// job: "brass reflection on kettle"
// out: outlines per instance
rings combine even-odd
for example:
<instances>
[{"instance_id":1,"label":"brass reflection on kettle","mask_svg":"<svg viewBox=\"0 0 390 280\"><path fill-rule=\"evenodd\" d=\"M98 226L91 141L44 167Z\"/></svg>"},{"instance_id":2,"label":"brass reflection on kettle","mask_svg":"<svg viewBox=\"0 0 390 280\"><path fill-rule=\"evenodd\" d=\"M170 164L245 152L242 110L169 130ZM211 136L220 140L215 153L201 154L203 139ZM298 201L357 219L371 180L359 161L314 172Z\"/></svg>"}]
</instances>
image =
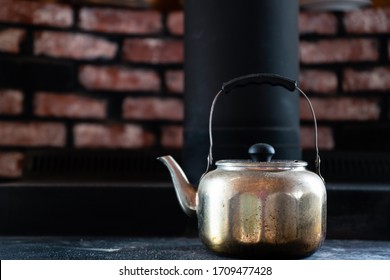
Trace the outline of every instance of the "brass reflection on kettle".
<instances>
[{"instance_id":1,"label":"brass reflection on kettle","mask_svg":"<svg viewBox=\"0 0 390 280\"><path fill-rule=\"evenodd\" d=\"M189 183L181 168L171 156L164 156L159 158L169 169L179 201L183 209L189 216L197 215L199 236L206 247L217 253L245 258L257 257L262 258L301 258L314 253L321 245L325 237L326 229L326 191L323 178L320 173L320 161L317 140L317 128L314 111L308 98L296 85L294 81L277 75L269 74L253 74L234 79L224 84L221 91L216 95L211 108L209 129L210 137L210 148L206 172L202 175L198 189ZM216 162L217 169L208 171L213 162L212 153L212 114L217 99L221 93L228 92L239 86L243 86L251 83L262 84L266 83L282 86L291 91L299 90L307 100L313 113L315 128L315 139L317 174L306 169L307 163L303 161L293 160L270 160L275 151L271 145L261 143L251 146L248 151L252 160L221 160Z\"/></svg>"}]
</instances>

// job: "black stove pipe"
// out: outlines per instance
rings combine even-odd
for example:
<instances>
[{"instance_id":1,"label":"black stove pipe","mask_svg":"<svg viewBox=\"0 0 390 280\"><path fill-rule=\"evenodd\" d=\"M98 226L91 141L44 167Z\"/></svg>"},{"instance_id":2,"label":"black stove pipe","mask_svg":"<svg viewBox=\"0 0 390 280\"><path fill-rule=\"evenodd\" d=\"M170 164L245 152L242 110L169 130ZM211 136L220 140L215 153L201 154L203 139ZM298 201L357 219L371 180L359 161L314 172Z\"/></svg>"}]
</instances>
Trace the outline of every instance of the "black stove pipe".
<instances>
[{"instance_id":1,"label":"black stove pipe","mask_svg":"<svg viewBox=\"0 0 390 280\"><path fill-rule=\"evenodd\" d=\"M209 146L208 125L211 104L214 97L221 87L222 83L239 76L255 73L273 73L297 80L299 71L298 56L298 1L284 0L258 0L236 1L215 0L211 1L185 0L185 113L184 136L184 168L191 182L196 183L206 167ZM274 159L300 159L299 126L299 93L291 93L284 88L267 85L255 86L250 85L220 97L216 105L213 122L214 152L214 159L248 158L247 150L250 145L259 142L269 143L275 147L276 152Z\"/></svg>"}]
</instances>

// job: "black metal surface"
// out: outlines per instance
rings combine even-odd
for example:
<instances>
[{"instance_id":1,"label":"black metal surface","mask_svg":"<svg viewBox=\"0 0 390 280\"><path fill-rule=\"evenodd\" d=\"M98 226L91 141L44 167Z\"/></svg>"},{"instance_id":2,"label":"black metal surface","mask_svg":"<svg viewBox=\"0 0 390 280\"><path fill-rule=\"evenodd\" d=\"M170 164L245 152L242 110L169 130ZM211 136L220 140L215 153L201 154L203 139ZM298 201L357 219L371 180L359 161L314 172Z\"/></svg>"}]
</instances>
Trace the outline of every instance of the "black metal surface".
<instances>
[{"instance_id":1,"label":"black metal surface","mask_svg":"<svg viewBox=\"0 0 390 280\"><path fill-rule=\"evenodd\" d=\"M170 176L166 169L156 158L163 155L161 150L153 150L148 150L32 150L26 152L23 170L23 181L58 182L97 182L102 181L106 182L110 181L117 182L170 182ZM172 155L180 162L181 160L181 154L176 150L163 151Z\"/></svg>"},{"instance_id":2,"label":"black metal surface","mask_svg":"<svg viewBox=\"0 0 390 280\"><path fill-rule=\"evenodd\" d=\"M191 233L191 229L195 229L196 220L189 219L181 210L176 198L173 188L169 188L165 185L153 184L144 185L140 183L131 185L110 182L106 184L102 183L64 183L6 184L0 185L0 235L91 235L162 236L183 235Z\"/></svg>"},{"instance_id":3,"label":"black metal surface","mask_svg":"<svg viewBox=\"0 0 390 280\"><path fill-rule=\"evenodd\" d=\"M386 152L367 152L345 151L320 151L321 159L321 172L327 182L348 183L390 183L390 153ZM314 161L315 156L314 152L306 152L303 153L303 157L309 164L309 168L314 170Z\"/></svg>"},{"instance_id":4,"label":"black metal surface","mask_svg":"<svg viewBox=\"0 0 390 280\"><path fill-rule=\"evenodd\" d=\"M29 182L0 183L0 235L76 235L80 234L93 235L146 235L151 236L196 234L196 220L189 219L182 212L176 198L168 170L155 159L161 152L151 152L148 156L137 157L135 153L128 153L107 151L107 154L88 151L78 153L46 152L36 151L28 156L25 167L26 178ZM345 153L322 152L322 173L327 183L328 201L328 237L347 239L390 239L390 185L389 158L387 154ZM308 161L313 161L313 154L304 154Z\"/></svg>"},{"instance_id":5,"label":"black metal surface","mask_svg":"<svg viewBox=\"0 0 390 280\"><path fill-rule=\"evenodd\" d=\"M352 239L390 240L390 214L388 210L390 206L390 185L360 184L328 184L327 191L328 196L327 219L327 236L331 238Z\"/></svg>"},{"instance_id":6,"label":"black metal surface","mask_svg":"<svg viewBox=\"0 0 390 280\"><path fill-rule=\"evenodd\" d=\"M198 238L130 238L126 237L118 238L107 237L103 238L67 237L0 237L0 259L5 260L66 260L70 259L87 260L184 260L233 260L233 259L217 255L210 252L203 246ZM338 240L325 240L323 246L315 253L306 259L313 260L390 260L390 242L378 241Z\"/></svg>"},{"instance_id":7,"label":"black metal surface","mask_svg":"<svg viewBox=\"0 0 390 280\"><path fill-rule=\"evenodd\" d=\"M26 152L23 170L23 181L34 182L100 182L145 182L171 182L168 170L156 158L169 153L181 164L183 156L179 150L144 150L129 150L123 151L117 150L52 150L32 150ZM390 183L390 153L382 152L329 151L320 151L321 159L321 173L327 182L343 183ZM303 151L303 159L309 163L309 169L314 170L315 151ZM244 142L248 148L255 144L256 135L246 135L249 137ZM243 159L251 157L246 149ZM201 163L206 167L206 156Z\"/></svg>"},{"instance_id":8,"label":"black metal surface","mask_svg":"<svg viewBox=\"0 0 390 280\"><path fill-rule=\"evenodd\" d=\"M182 212L171 184L134 183L130 184L108 182L110 183L64 183L60 184L40 183L16 183L0 184L0 235L95 235L154 236L196 236L197 230L196 219L191 219ZM328 215L327 238L341 239L390 240L390 185L360 184L327 184L328 202Z\"/></svg>"},{"instance_id":9,"label":"black metal surface","mask_svg":"<svg viewBox=\"0 0 390 280\"><path fill-rule=\"evenodd\" d=\"M251 0L244 3L233 1L205 1L187 0L185 4L185 110L184 147L184 159L185 169L191 181L197 181L205 169L208 150L208 120L212 99L223 83L240 76L255 73L269 73L278 74L296 80L298 75L298 2L288 0L266 1ZM248 147L256 142L265 142L274 146L277 152L276 158L293 159L300 159L298 94L293 94L284 88L264 85L262 86L249 86L221 99L215 111L214 125L215 159L228 158L245 158Z\"/></svg>"}]
</instances>

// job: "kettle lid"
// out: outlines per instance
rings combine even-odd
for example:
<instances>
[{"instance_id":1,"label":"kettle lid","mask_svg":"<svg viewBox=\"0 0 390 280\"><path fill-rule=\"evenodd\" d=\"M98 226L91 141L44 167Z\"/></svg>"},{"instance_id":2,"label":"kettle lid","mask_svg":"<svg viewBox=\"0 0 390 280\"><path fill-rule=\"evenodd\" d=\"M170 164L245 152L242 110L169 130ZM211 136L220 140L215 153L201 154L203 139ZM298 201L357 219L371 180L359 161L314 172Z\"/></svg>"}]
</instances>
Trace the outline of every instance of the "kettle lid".
<instances>
[{"instance_id":1,"label":"kettle lid","mask_svg":"<svg viewBox=\"0 0 390 280\"><path fill-rule=\"evenodd\" d=\"M216 166L231 167L253 168L270 169L288 169L298 167L303 167L307 166L307 162L298 160L279 160L273 161L272 157L275 153L275 149L271 145L264 143L258 143L253 145L248 149L248 153L251 159L252 160L220 160L216 162Z\"/></svg>"}]
</instances>

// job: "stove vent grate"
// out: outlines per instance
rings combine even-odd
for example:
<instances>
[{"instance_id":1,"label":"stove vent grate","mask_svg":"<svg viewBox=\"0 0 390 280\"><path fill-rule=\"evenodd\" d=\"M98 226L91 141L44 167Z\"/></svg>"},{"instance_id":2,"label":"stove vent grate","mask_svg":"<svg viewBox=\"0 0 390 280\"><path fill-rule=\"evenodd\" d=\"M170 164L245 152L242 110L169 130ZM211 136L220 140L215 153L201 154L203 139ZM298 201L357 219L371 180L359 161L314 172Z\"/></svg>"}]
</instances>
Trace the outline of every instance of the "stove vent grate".
<instances>
[{"instance_id":1,"label":"stove vent grate","mask_svg":"<svg viewBox=\"0 0 390 280\"><path fill-rule=\"evenodd\" d=\"M155 181L157 182L170 180L169 173L162 163L156 160L157 157L162 155L162 151L155 151L149 150L145 151L137 150L123 151L119 150L111 151L102 150L96 151L92 150L50 151L29 151L26 156L23 173L23 179L31 181L54 181L73 181L77 180L82 181L95 181L99 180L114 181L139 181L148 182ZM177 158L180 154L176 151L170 151L168 152Z\"/></svg>"},{"instance_id":2,"label":"stove vent grate","mask_svg":"<svg viewBox=\"0 0 390 280\"><path fill-rule=\"evenodd\" d=\"M390 153L382 152L365 152L343 151L324 151L320 153L321 155L321 173L327 182L390 182ZM311 153L304 153L304 159L310 163L313 156ZM313 169L312 164L309 169Z\"/></svg>"},{"instance_id":3,"label":"stove vent grate","mask_svg":"<svg viewBox=\"0 0 390 280\"><path fill-rule=\"evenodd\" d=\"M169 172L156 158L164 154L171 154L180 162L181 152L177 150L168 151L142 150L111 151L103 150L96 151L90 150L53 151L49 150L39 151L27 151L24 167L23 179L31 181L97 181L150 182L171 182ZM327 182L390 182L390 153L341 151L321 151L321 173ZM309 163L309 169L313 170L313 160L314 156L311 151L305 151L302 158Z\"/></svg>"}]
</instances>

